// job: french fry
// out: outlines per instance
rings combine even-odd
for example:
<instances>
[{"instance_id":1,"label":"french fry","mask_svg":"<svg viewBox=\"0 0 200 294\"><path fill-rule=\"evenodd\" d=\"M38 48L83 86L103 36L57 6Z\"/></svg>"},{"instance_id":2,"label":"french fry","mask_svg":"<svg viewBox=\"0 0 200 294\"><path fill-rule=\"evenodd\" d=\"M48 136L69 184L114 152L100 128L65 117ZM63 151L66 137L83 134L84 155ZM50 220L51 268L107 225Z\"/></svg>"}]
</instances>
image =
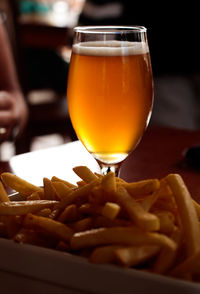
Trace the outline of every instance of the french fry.
<instances>
[{"instance_id":1,"label":"french fry","mask_svg":"<svg viewBox=\"0 0 200 294\"><path fill-rule=\"evenodd\" d=\"M150 211L151 208L158 198L159 196L159 194L157 190L150 195L145 197L145 198L141 200L140 204L146 212Z\"/></svg>"},{"instance_id":2,"label":"french fry","mask_svg":"<svg viewBox=\"0 0 200 294\"><path fill-rule=\"evenodd\" d=\"M78 187L84 186L86 184L82 179L81 181L77 181L76 183Z\"/></svg>"},{"instance_id":3,"label":"french fry","mask_svg":"<svg viewBox=\"0 0 200 294\"><path fill-rule=\"evenodd\" d=\"M172 202L176 205L174 197L172 192L165 178L164 178L160 180L160 186L158 190L157 191L157 192L159 196L158 198L164 200L164 201L168 201Z\"/></svg>"},{"instance_id":4,"label":"french fry","mask_svg":"<svg viewBox=\"0 0 200 294\"><path fill-rule=\"evenodd\" d=\"M67 199L69 194L72 193L73 190L68 186L64 183L60 181L55 181L53 182L52 183L52 188L53 186L55 193L56 191L56 194L59 199L65 201L63 200Z\"/></svg>"},{"instance_id":5,"label":"french fry","mask_svg":"<svg viewBox=\"0 0 200 294\"><path fill-rule=\"evenodd\" d=\"M173 214L169 211L157 211L159 212L155 212L155 214L159 219L160 223L160 227L159 231L164 234L168 235L173 232L175 224L175 218Z\"/></svg>"},{"instance_id":6,"label":"french fry","mask_svg":"<svg viewBox=\"0 0 200 294\"><path fill-rule=\"evenodd\" d=\"M109 244L118 245L145 245L143 244L150 245L157 245L170 247L175 250L177 246L176 243L169 238L162 234L145 232L141 230L136 227L114 227L110 228L105 228L93 229L83 232L74 234L71 239L71 245L72 249L77 250L81 248L92 247L103 245L111 245Z\"/></svg>"},{"instance_id":7,"label":"french fry","mask_svg":"<svg viewBox=\"0 0 200 294\"><path fill-rule=\"evenodd\" d=\"M98 178L97 177L94 173L92 173L90 169L85 166L78 166L74 168L73 169L73 170L84 182L89 183L94 181Z\"/></svg>"},{"instance_id":8,"label":"french fry","mask_svg":"<svg viewBox=\"0 0 200 294\"><path fill-rule=\"evenodd\" d=\"M123 227L131 226L132 224L129 220L117 218L111 220L110 218L103 216L93 216L93 224L94 228L98 228L113 227L120 227L125 226Z\"/></svg>"},{"instance_id":9,"label":"french fry","mask_svg":"<svg viewBox=\"0 0 200 294\"><path fill-rule=\"evenodd\" d=\"M95 263L101 264L108 263L112 263L116 262L116 249L118 249L122 247L123 246L117 245L110 245L106 246L103 246L95 248L91 254L89 258L90 262Z\"/></svg>"},{"instance_id":10,"label":"french fry","mask_svg":"<svg viewBox=\"0 0 200 294\"><path fill-rule=\"evenodd\" d=\"M160 225L158 217L153 214L146 212L138 202L132 197L130 195L127 191L123 186L119 186L115 194L116 201L120 204L122 208L124 208L128 215L131 220L141 228L148 231L155 231L159 230Z\"/></svg>"},{"instance_id":11,"label":"french fry","mask_svg":"<svg viewBox=\"0 0 200 294\"><path fill-rule=\"evenodd\" d=\"M53 182L57 181L55 182L61 182L68 186L68 187L74 189L72 188L76 188L76 185L73 184L65 180L59 178L55 176L54 175L51 179L52 183Z\"/></svg>"},{"instance_id":12,"label":"french fry","mask_svg":"<svg viewBox=\"0 0 200 294\"><path fill-rule=\"evenodd\" d=\"M76 200L80 199L87 198L89 194L92 190L99 182L99 180L98 179L93 181L88 184L81 187L72 191L65 199L58 204L58 208L60 208L61 209L66 207L66 206L76 202Z\"/></svg>"},{"instance_id":13,"label":"french fry","mask_svg":"<svg viewBox=\"0 0 200 294\"><path fill-rule=\"evenodd\" d=\"M29 197L28 195L26 199L29 200L41 200L40 195L41 194L37 191L33 192Z\"/></svg>"},{"instance_id":14,"label":"french fry","mask_svg":"<svg viewBox=\"0 0 200 294\"><path fill-rule=\"evenodd\" d=\"M8 215L4 216L1 216L1 220L4 224L6 229L6 234L8 238L13 238L13 236L17 233L20 228L21 225L20 220L18 217L19 216L13 215L6 216Z\"/></svg>"},{"instance_id":15,"label":"french fry","mask_svg":"<svg viewBox=\"0 0 200 294\"><path fill-rule=\"evenodd\" d=\"M10 200L6 191L1 181L0 182L0 203L3 202L9 202Z\"/></svg>"},{"instance_id":16,"label":"french fry","mask_svg":"<svg viewBox=\"0 0 200 294\"><path fill-rule=\"evenodd\" d=\"M33 228L44 232L54 238L65 241L70 241L71 235L72 237L73 232L68 226L59 222L45 217L39 216L34 215L30 213L29 213L25 216L23 224L25 227L33 229Z\"/></svg>"},{"instance_id":17,"label":"french fry","mask_svg":"<svg viewBox=\"0 0 200 294\"><path fill-rule=\"evenodd\" d=\"M57 245L56 246L56 250L63 251L69 251L70 249L70 248L69 244L63 241L59 241Z\"/></svg>"},{"instance_id":18,"label":"french fry","mask_svg":"<svg viewBox=\"0 0 200 294\"><path fill-rule=\"evenodd\" d=\"M160 185L160 184L159 180L155 179L150 179L148 180L144 180L137 182L130 183L122 182L122 184L132 196L137 198L138 197L143 197L146 195L152 194L152 193L158 189L159 189Z\"/></svg>"},{"instance_id":19,"label":"french fry","mask_svg":"<svg viewBox=\"0 0 200 294\"><path fill-rule=\"evenodd\" d=\"M87 218L82 219L72 224L72 227L75 232L80 232L85 231L91 229L92 225L92 219L91 217L87 217Z\"/></svg>"},{"instance_id":20,"label":"french fry","mask_svg":"<svg viewBox=\"0 0 200 294\"><path fill-rule=\"evenodd\" d=\"M110 194L106 194L105 196L105 194L101 188L101 186L100 185L96 185L92 190L92 194L91 192L88 199L89 201L89 202L95 205L104 205L105 201L111 201L110 196Z\"/></svg>"},{"instance_id":21,"label":"french fry","mask_svg":"<svg viewBox=\"0 0 200 294\"><path fill-rule=\"evenodd\" d=\"M40 191L43 192L43 188L38 187L30 183L15 175L7 172L1 174L1 178L4 184L14 190L18 192L21 196L25 197L25 198L31 194L36 191Z\"/></svg>"},{"instance_id":22,"label":"french fry","mask_svg":"<svg viewBox=\"0 0 200 294\"><path fill-rule=\"evenodd\" d=\"M151 209L151 212L157 211L158 210L169 211L173 213L175 216L177 213L177 207L175 207L174 203L171 202L171 199L166 200L160 199L158 199Z\"/></svg>"},{"instance_id":23,"label":"french fry","mask_svg":"<svg viewBox=\"0 0 200 294\"><path fill-rule=\"evenodd\" d=\"M118 262L127 267L136 266L148 261L149 260L157 254L160 250L160 246L152 245L143 245L139 246L133 246L115 249L115 255L118 261Z\"/></svg>"},{"instance_id":24,"label":"french fry","mask_svg":"<svg viewBox=\"0 0 200 294\"><path fill-rule=\"evenodd\" d=\"M118 204L109 202L106 202L102 210L102 215L106 217L107 217L112 220L115 219L119 212L121 208L120 207Z\"/></svg>"},{"instance_id":25,"label":"french fry","mask_svg":"<svg viewBox=\"0 0 200 294\"><path fill-rule=\"evenodd\" d=\"M101 183L102 189L106 192L111 193L116 191L116 182L115 175L114 173L110 171L110 172L105 175L102 179Z\"/></svg>"},{"instance_id":26,"label":"french fry","mask_svg":"<svg viewBox=\"0 0 200 294\"><path fill-rule=\"evenodd\" d=\"M41 235L40 233L35 231L31 229L23 228L22 228L14 235L13 240L19 243L24 243L29 244L46 247L50 247L50 240Z\"/></svg>"},{"instance_id":27,"label":"french fry","mask_svg":"<svg viewBox=\"0 0 200 294\"><path fill-rule=\"evenodd\" d=\"M57 219L59 221L64 223L65 222L71 222L79 219L79 214L77 206L74 204L70 204L72 205L67 206L61 213Z\"/></svg>"},{"instance_id":28,"label":"french fry","mask_svg":"<svg viewBox=\"0 0 200 294\"><path fill-rule=\"evenodd\" d=\"M100 215L102 214L103 206L101 205L90 203L85 203L81 205L78 209L81 214L88 215L96 215L94 216Z\"/></svg>"},{"instance_id":29,"label":"french fry","mask_svg":"<svg viewBox=\"0 0 200 294\"><path fill-rule=\"evenodd\" d=\"M193 204L191 196L181 177L177 174L171 174L166 177L166 181L167 181L174 195L178 208L179 213L183 227L185 235L185 239L187 250L187 255L188 257L200 251L200 228L197 214Z\"/></svg>"},{"instance_id":30,"label":"french fry","mask_svg":"<svg viewBox=\"0 0 200 294\"><path fill-rule=\"evenodd\" d=\"M53 208L49 216L50 219L56 219L60 213L60 210L58 208L54 208L54 210Z\"/></svg>"},{"instance_id":31,"label":"french fry","mask_svg":"<svg viewBox=\"0 0 200 294\"><path fill-rule=\"evenodd\" d=\"M193 274L197 272L198 273L200 272L200 268L199 270L200 264L200 251L197 252L186 259L181 263L177 265L177 266L170 271L170 275L176 277L183 277L187 274Z\"/></svg>"},{"instance_id":32,"label":"french fry","mask_svg":"<svg viewBox=\"0 0 200 294\"><path fill-rule=\"evenodd\" d=\"M167 247L163 247L160 252L154 264L153 269L154 273L165 274L173 265L177 254L177 250L181 242L181 233L179 229L175 227L174 230L170 236L172 240L176 242L177 246L177 248L175 251L174 248Z\"/></svg>"},{"instance_id":33,"label":"french fry","mask_svg":"<svg viewBox=\"0 0 200 294\"><path fill-rule=\"evenodd\" d=\"M199 221L200 219L200 204L196 202L196 201L192 199L193 204L195 208Z\"/></svg>"},{"instance_id":34,"label":"french fry","mask_svg":"<svg viewBox=\"0 0 200 294\"><path fill-rule=\"evenodd\" d=\"M166 211L170 211L174 214L178 213L177 212L177 205L173 194L166 180L167 179L161 179L160 182L160 188L156 191L153 193L158 195L156 201L154 201L152 209L158 209Z\"/></svg>"},{"instance_id":35,"label":"french fry","mask_svg":"<svg viewBox=\"0 0 200 294\"><path fill-rule=\"evenodd\" d=\"M45 209L41 209L41 210L37 212L37 215L45 217L49 217L51 213L52 212L50 208L43 208Z\"/></svg>"},{"instance_id":36,"label":"french fry","mask_svg":"<svg viewBox=\"0 0 200 294\"><path fill-rule=\"evenodd\" d=\"M56 195L57 197L55 189L51 181L52 180L47 179L49 178L44 177L43 179L44 191L44 199L51 200L55 200L57 199Z\"/></svg>"},{"instance_id":37,"label":"french fry","mask_svg":"<svg viewBox=\"0 0 200 294\"><path fill-rule=\"evenodd\" d=\"M96 172L94 172L95 176L98 178L102 179L104 176L103 175Z\"/></svg>"},{"instance_id":38,"label":"french fry","mask_svg":"<svg viewBox=\"0 0 200 294\"><path fill-rule=\"evenodd\" d=\"M37 212L40 210L44 208L50 208L54 206L54 205L58 203L57 201L49 200L32 200L28 201L16 201L4 202L0 203L0 215L24 215L30 212L35 213L33 212Z\"/></svg>"}]
</instances>

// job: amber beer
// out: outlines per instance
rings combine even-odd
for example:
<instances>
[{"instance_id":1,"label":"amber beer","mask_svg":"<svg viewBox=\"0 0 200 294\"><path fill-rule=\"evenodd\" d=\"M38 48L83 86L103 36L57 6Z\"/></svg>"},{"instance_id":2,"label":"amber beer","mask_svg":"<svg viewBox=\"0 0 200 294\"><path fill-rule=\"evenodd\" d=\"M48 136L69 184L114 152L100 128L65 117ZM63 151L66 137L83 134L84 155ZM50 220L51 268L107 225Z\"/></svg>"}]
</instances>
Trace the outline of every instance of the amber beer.
<instances>
[{"instance_id":1,"label":"amber beer","mask_svg":"<svg viewBox=\"0 0 200 294\"><path fill-rule=\"evenodd\" d=\"M148 46L144 43L135 42L133 43L127 42L114 41L107 43L93 42L81 43L74 45L70 65L67 94L69 111L72 123L77 135L87 149L96 158L105 163L117 163L124 159L130 151L134 149L147 125L149 116L151 110L153 97L152 74Z\"/></svg>"}]
</instances>

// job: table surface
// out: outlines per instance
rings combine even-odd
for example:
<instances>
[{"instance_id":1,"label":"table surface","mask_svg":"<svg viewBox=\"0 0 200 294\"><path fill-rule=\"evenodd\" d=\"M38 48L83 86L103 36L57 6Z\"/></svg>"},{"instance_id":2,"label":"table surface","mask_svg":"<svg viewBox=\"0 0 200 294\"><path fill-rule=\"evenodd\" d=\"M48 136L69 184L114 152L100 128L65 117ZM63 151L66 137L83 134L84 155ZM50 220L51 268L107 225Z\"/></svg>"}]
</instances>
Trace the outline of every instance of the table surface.
<instances>
[{"instance_id":1,"label":"table surface","mask_svg":"<svg viewBox=\"0 0 200 294\"><path fill-rule=\"evenodd\" d=\"M141 141L136 148L127 158L123 163L121 167L120 177L130 182L150 178L161 178L170 173L178 173L182 176L190 191L194 199L200 202L200 170L189 167L184 160L183 152L189 147L200 144L200 132L166 128L160 127L149 127L145 133ZM96 162L79 141L70 143L15 156L8 162L0 162L0 172L7 171L11 171L32 183L38 185L42 185L43 176L50 178L54 175L72 182L76 182L79 178L72 171L72 167L79 165L87 165L93 171L100 171Z\"/></svg>"}]
</instances>

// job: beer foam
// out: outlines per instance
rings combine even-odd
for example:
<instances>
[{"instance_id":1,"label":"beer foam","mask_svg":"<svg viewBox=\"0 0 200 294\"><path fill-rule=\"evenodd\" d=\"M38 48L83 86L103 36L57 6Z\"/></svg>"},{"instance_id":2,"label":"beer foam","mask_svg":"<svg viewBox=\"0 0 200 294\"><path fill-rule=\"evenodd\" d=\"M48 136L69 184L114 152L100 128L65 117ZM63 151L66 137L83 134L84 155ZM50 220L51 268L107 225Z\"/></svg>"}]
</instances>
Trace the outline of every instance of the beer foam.
<instances>
[{"instance_id":1,"label":"beer foam","mask_svg":"<svg viewBox=\"0 0 200 294\"><path fill-rule=\"evenodd\" d=\"M72 49L74 53L82 55L103 56L118 56L133 55L137 55L144 54L149 52L149 49L147 43L143 42L138 42L118 41L115 40L111 41L103 41L85 42L74 44Z\"/></svg>"}]
</instances>

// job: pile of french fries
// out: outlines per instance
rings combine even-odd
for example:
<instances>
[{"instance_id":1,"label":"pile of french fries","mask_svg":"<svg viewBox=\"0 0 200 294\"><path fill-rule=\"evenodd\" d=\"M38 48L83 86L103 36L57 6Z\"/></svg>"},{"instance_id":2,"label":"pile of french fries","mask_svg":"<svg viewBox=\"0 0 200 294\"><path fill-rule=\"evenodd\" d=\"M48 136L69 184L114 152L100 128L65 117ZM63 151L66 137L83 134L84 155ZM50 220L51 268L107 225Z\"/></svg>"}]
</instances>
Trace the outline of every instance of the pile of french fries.
<instances>
[{"instance_id":1,"label":"pile of french fries","mask_svg":"<svg viewBox=\"0 0 200 294\"><path fill-rule=\"evenodd\" d=\"M170 174L160 180L152 179L129 183L117 177L111 172L104 176L92 172L86 166L77 166L73 170L80 178L76 185L56 177L43 179L43 187L38 187L10 173L2 173L0 185L0 237L8 238L20 243L25 243L48 247L87 257L93 263L106 263L119 265L125 267L130 267L192 281L200 281L200 205L193 200L180 175L176 174ZM17 191L22 198L18 201L11 201L6 192L5 186Z\"/></svg>"}]
</instances>

